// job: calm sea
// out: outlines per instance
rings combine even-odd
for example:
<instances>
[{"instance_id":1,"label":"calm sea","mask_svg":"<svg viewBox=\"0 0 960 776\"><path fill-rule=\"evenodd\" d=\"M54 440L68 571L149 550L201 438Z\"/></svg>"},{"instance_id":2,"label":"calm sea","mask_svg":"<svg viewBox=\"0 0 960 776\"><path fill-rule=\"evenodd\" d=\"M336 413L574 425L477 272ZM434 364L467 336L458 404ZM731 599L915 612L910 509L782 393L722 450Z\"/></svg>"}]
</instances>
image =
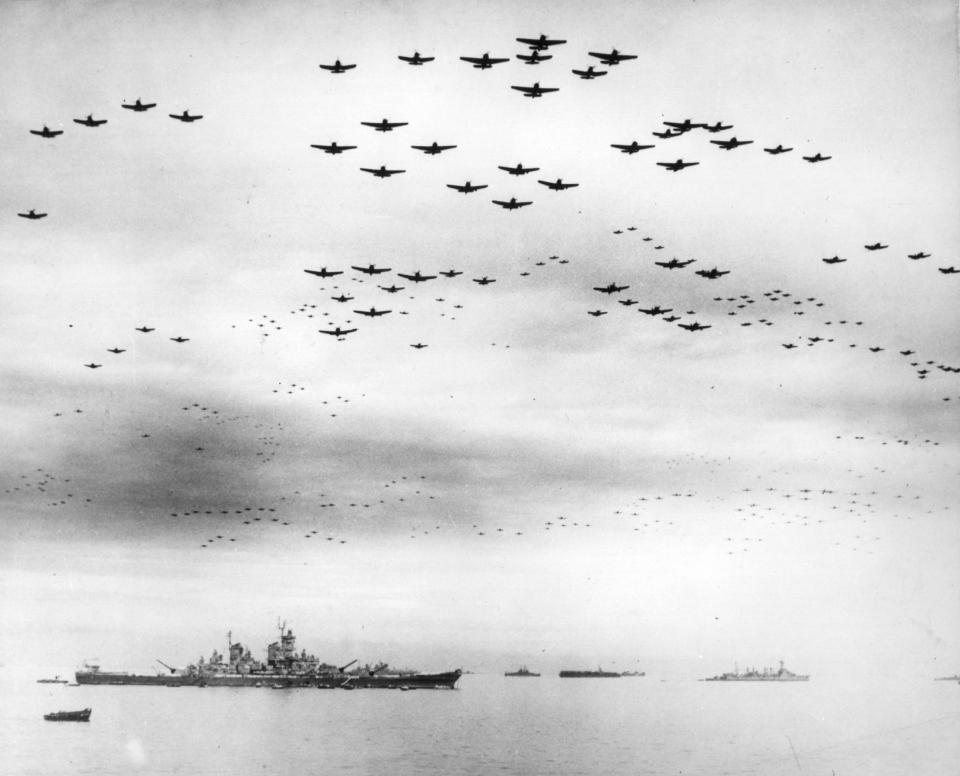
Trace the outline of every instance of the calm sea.
<instances>
[{"instance_id":1,"label":"calm sea","mask_svg":"<svg viewBox=\"0 0 960 776\"><path fill-rule=\"evenodd\" d=\"M960 771L960 684L926 679L909 682L758 684L661 681L654 677L609 679L509 678L490 675L464 675L455 691L338 690L106 686L82 687L35 684L37 676L0 669L0 769L5 774L32 776L162 774L228 774L232 776L363 774L410 776L417 774L557 774L561 775L680 774L691 776L810 774L845 776L956 776ZM92 707L90 723L45 722L43 712Z\"/></svg>"}]
</instances>

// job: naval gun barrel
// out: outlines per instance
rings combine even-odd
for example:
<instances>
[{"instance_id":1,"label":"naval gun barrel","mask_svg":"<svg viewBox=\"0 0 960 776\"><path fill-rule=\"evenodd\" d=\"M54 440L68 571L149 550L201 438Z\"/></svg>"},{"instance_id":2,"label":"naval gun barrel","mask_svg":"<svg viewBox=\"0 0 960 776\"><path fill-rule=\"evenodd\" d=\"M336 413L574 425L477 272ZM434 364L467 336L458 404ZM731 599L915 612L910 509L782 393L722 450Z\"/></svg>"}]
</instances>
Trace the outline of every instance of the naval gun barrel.
<instances>
[{"instance_id":1,"label":"naval gun barrel","mask_svg":"<svg viewBox=\"0 0 960 776\"><path fill-rule=\"evenodd\" d=\"M162 665L166 668L173 674L175 673L177 669L173 667L170 666L162 661L156 658L156 662L160 663Z\"/></svg>"},{"instance_id":2,"label":"naval gun barrel","mask_svg":"<svg viewBox=\"0 0 960 776\"><path fill-rule=\"evenodd\" d=\"M357 662L357 659L355 659L342 666L338 667L338 671L343 674L347 669L355 663Z\"/></svg>"}]
</instances>

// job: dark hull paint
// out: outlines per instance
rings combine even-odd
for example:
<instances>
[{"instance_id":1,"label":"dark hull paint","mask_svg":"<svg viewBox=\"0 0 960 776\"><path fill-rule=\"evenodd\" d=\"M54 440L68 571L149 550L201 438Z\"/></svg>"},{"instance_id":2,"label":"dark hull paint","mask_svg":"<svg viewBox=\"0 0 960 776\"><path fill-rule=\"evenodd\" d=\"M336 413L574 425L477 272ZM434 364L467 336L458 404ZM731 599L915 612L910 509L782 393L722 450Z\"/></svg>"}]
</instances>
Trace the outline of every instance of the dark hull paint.
<instances>
[{"instance_id":1,"label":"dark hull paint","mask_svg":"<svg viewBox=\"0 0 960 776\"><path fill-rule=\"evenodd\" d=\"M620 674L615 672L595 671L568 671L561 671L559 675L562 678L620 678Z\"/></svg>"},{"instance_id":2,"label":"dark hull paint","mask_svg":"<svg viewBox=\"0 0 960 776\"><path fill-rule=\"evenodd\" d=\"M81 685L133 685L213 687L272 687L279 685L285 688L310 688L333 689L348 685L352 688L453 688L461 675L460 669L454 671L434 674L384 675L361 676L346 674L334 674L315 676L300 676L285 674L264 674L257 673L241 674L171 675L147 674L143 675L100 671L76 671L76 682Z\"/></svg>"}]
</instances>

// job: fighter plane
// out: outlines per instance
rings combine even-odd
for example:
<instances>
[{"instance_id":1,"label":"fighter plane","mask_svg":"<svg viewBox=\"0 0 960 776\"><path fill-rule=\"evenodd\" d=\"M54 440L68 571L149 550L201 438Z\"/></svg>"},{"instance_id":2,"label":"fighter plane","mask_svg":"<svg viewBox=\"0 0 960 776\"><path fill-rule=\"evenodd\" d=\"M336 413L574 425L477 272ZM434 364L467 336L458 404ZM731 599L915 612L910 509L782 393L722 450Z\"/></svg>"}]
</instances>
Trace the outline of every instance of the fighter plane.
<instances>
[{"instance_id":1,"label":"fighter plane","mask_svg":"<svg viewBox=\"0 0 960 776\"><path fill-rule=\"evenodd\" d=\"M906 356L913 355L915 351L909 350L909 349L904 351L900 351L900 354Z\"/></svg>"},{"instance_id":2,"label":"fighter plane","mask_svg":"<svg viewBox=\"0 0 960 776\"><path fill-rule=\"evenodd\" d=\"M131 110L137 112L144 112L152 108L156 107L156 103L144 104L139 98L132 104L121 104L122 108Z\"/></svg>"},{"instance_id":3,"label":"fighter plane","mask_svg":"<svg viewBox=\"0 0 960 776\"><path fill-rule=\"evenodd\" d=\"M343 271L335 271L327 270L326 267L323 267L319 270L304 269L303 272L310 274L323 278L332 277L343 273Z\"/></svg>"},{"instance_id":4,"label":"fighter plane","mask_svg":"<svg viewBox=\"0 0 960 776\"><path fill-rule=\"evenodd\" d=\"M771 148L764 148L763 150L769 154L776 155L788 152L793 150L793 148L785 148L779 143L777 147Z\"/></svg>"},{"instance_id":5,"label":"fighter plane","mask_svg":"<svg viewBox=\"0 0 960 776\"><path fill-rule=\"evenodd\" d=\"M403 290L403 287L397 287L395 284L390 286L377 286L381 289L389 293L396 293L401 290Z\"/></svg>"},{"instance_id":6,"label":"fighter plane","mask_svg":"<svg viewBox=\"0 0 960 776\"><path fill-rule=\"evenodd\" d=\"M588 311L588 314L592 316L597 317L607 314L607 312L606 311L598 310L591 310L593 311Z\"/></svg>"},{"instance_id":7,"label":"fighter plane","mask_svg":"<svg viewBox=\"0 0 960 776\"><path fill-rule=\"evenodd\" d=\"M635 140L628 144L611 144L611 147L615 148L626 154L633 154L639 151L655 147L655 145L641 145Z\"/></svg>"},{"instance_id":8,"label":"fighter plane","mask_svg":"<svg viewBox=\"0 0 960 776\"><path fill-rule=\"evenodd\" d=\"M546 181L542 180L538 180L538 183L544 185L553 190L559 191L578 186L580 185L577 183L565 183L559 178L554 182Z\"/></svg>"},{"instance_id":9,"label":"fighter plane","mask_svg":"<svg viewBox=\"0 0 960 776\"><path fill-rule=\"evenodd\" d=\"M464 185L450 184L445 184L450 188L462 193L466 194L474 192L487 187L487 184L477 185L472 185L470 181L467 181Z\"/></svg>"},{"instance_id":10,"label":"fighter plane","mask_svg":"<svg viewBox=\"0 0 960 776\"><path fill-rule=\"evenodd\" d=\"M338 326L333 330L318 330L318 332L338 337L344 336L350 333L356 332L358 330L356 328L343 330Z\"/></svg>"},{"instance_id":11,"label":"fighter plane","mask_svg":"<svg viewBox=\"0 0 960 776\"><path fill-rule=\"evenodd\" d=\"M659 315L665 313L672 312L672 308L665 309L660 307L657 305L652 308L646 309L642 308L638 308L639 312L653 316Z\"/></svg>"},{"instance_id":12,"label":"fighter plane","mask_svg":"<svg viewBox=\"0 0 960 776\"><path fill-rule=\"evenodd\" d=\"M722 276L730 273L730 271L721 271L715 267L709 270L702 270L696 271L695 275L696 274L705 278L710 279L716 279Z\"/></svg>"},{"instance_id":13,"label":"fighter plane","mask_svg":"<svg viewBox=\"0 0 960 776\"><path fill-rule=\"evenodd\" d=\"M955 274L960 273L960 269L956 268L952 265L948 267L939 267L937 270L943 274Z\"/></svg>"},{"instance_id":14,"label":"fighter plane","mask_svg":"<svg viewBox=\"0 0 960 776\"><path fill-rule=\"evenodd\" d=\"M638 300L628 299L623 300L617 300L621 305L629 307L638 304Z\"/></svg>"},{"instance_id":15,"label":"fighter plane","mask_svg":"<svg viewBox=\"0 0 960 776\"><path fill-rule=\"evenodd\" d=\"M114 347L115 348L107 349L107 351L112 353L115 354L120 354L127 351L125 349L121 349Z\"/></svg>"},{"instance_id":16,"label":"fighter plane","mask_svg":"<svg viewBox=\"0 0 960 776\"><path fill-rule=\"evenodd\" d=\"M810 157L806 156L801 157L807 161L811 163L815 163L831 159L833 157L827 156L823 156L818 152L813 156Z\"/></svg>"},{"instance_id":17,"label":"fighter plane","mask_svg":"<svg viewBox=\"0 0 960 776\"><path fill-rule=\"evenodd\" d=\"M671 323L681 319L681 316L664 316L663 320Z\"/></svg>"},{"instance_id":18,"label":"fighter plane","mask_svg":"<svg viewBox=\"0 0 960 776\"><path fill-rule=\"evenodd\" d=\"M363 168L359 169L372 174L376 177L383 178L387 178L393 175L402 173L406 170L388 170L382 164L379 169Z\"/></svg>"},{"instance_id":19,"label":"fighter plane","mask_svg":"<svg viewBox=\"0 0 960 776\"><path fill-rule=\"evenodd\" d=\"M93 119L92 114L88 114L87 118L81 119L73 119L74 123L80 124L89 127L97 127L107 123L107 120L97 120Z\"/></svg>"},{"instance_id":20,"label":"fighter plane","mask_svg":"<svg viewBox=\"0 0 960 776\"><path fill-rule=\"evenodd\" d=\"M37 213L33 208L26 213L17 213L18 216L24 218L32 220L37 220L42 218L47 217L48 213Z\"/></svg>"},{"instance_id":21,"label":"fighter plane","mask_svg":"<svg viewBox=\"0 0 960 776\"><path fill-rule=\"evenodd\" d=\"M889 246L884 245L879 242L869 245L865 245L864 248L868 250L873 251L887 248Z\"/></svg>"},{"instance_id":22,"label":"fighter plane","mask_svg":"<svg viewBox=\"0 0 960 776\"><path fill-rule=\"evenodd\" d=\"M204 117L201 115L190 115L188 110L184 110L182 114L168 114L170 118L178 120L182 122L189 123L202 119Z\"/></svg>"},{"instance_id":23,"label":"fighter plane","mask_svg":"<svg viewBox=\"0 0 960 776\"><path fill-rule=\"evenodd\" d=\"M653 262L657 265L669 269L683 268L684 267L695 262L695 259L684 261L682 262L675 258L673 258L667 262Z\"/></svg>"},{"instance_id":24,"label":"fighter plane","mask_svg":"<svg viewBox=\"0 0 960 776\"><path fill-rule=\"evenodd\" d=\"M438 145L435 140L431 145L426 146L418 145L412 145L411 148L422 151L427 154L434 155L441 153L443 151L453 149L457 147L456 145L446 145L444 146Z\"/></svg>"},{"instance_id":25,"label":"fighter plane","mask_svg":"<svg viewBox=\"0 0 960 776\"><path fill-rule=\"evenodd\" d=\"M421 343L417 343L411 344L410 347L417 349L422 349L428 347L428 345Z\"/></svg>"},{"instance_id":26,"label":"fighter plane","mask_svg":"<svg viewBox=\"0 0 960 776\"><path fill-rule=\"evenodd\" d=\"M189 338L184 338L180 336L170 338L170 340L181 344L185 342L189 341Z\"/></svg>"},{"instance_id":27,"label":"fighter plane","mask_svg":"<svg viewBox=\"0 0 960 776\"><path fill-rule=\"evenodd\" d=\"M84 364L85 367L93 369L99 368L103 365L102 364L90 363L88 364Z\"/></svg>"},{"instance_id":28,"label":"fighter plane","mask_svg":"<svg viewBox=\"0 0 960 776\"><path fill-rule=\"evenodd\" d=\"M731 150L737 147L748 144L751 144L755 141L745 141L739 140L735 137L729 138L731 139L716 141L714 140L709 142L716 145L725 150Z\"/></svg>"},{"instance_id":29,"label":"fighter plane","mask_svg":"<svg viewBox=\"0 0 960 776\"><path fill-rule=\"evenodd\" d=\"M147 333L151 332L155 330L155 328L151 328L146 326L141 326L143 327L137 327L135 330L139 331L143 333Z\"/></svg>"},{"instance_id":30,"label":"fighter plane","mask_svg":"<svg viewBox=\"0 0 960 776\"><path fill-rule=\"evenodd\" d=\"M693 123L688 117L682 122L662 121L663 124L669 127L684 133L696 128L707 128L707 125L702 123Z\"/></svg>"},{"instance_id":31,"label":"fighter plane","mask_svg":"<svg viewBox=\"0 0 960 776\"><path fill-rule=\"evenodd\" d=\"M357 146L341 146L336 143L336 141L332 141L330 145L316 144L311 144L311 147L319 149L328 154L339 154L347 150L352 150L357 148Z\"/></svg>"},{"instance_id":32,"label":"fighter plane","mask_svg":"<svg viewBox=\"0 0 960 776\"><path fill-rule=\"evenodd\" d=\"M422 275L419 270L412 274L397 273L399 277L409 280L416 283L422 282L434 279L436 279L436 275L432 276Z\"/></svg>"},{"instance_id":33,"label":"fighter plane","mask_svg":"<svg viewBox=\"0 0 960 776\"><path fill-rule=\"evenodd\" d=\"M706 124L701 127L711 133L716 133L729 130L733 128L733 125L725 125L718 121L713 125Z\"/></svg>"},{"instance_id":34,"label":"fighter plane","mask_svg":"<svg viewBox=\"0 0 960 776\"><path fill-rule=\"evenodd\" d=\"M599 59L603 64L611 66L618 65L620 62L628 60L636 59L638 55L620 54L617 49L612 49L612 51L608 54L597 52L588 52L589 55Z\"/></svg>"},{"instance_id":35,"label":"fighter plane","mask_svg":"<svg viewBox=\"0 0 960 776\"><path fill-rule=\"evenodd\" d=\"M373 275L381 273L390 271L390 268L377 268L374 264L370 264L367 268L351 265L351 268L358 271L366 274Z\"/></svg>"},{"instance_id":36,"label":"fighter plane","mask_svg":"<svg viewBox=\"0 0 960 776\"><path fill-rule=\"evenodd\" d=\"M781 345L786 349L792 349L798 347L796 344L792 343L785 343Z\"/></svg>"},{"instance_id":37,"label":"fighter plane","mask_svg":"<svg viewBox=\"0 0 960 776\"><path fill-rule=\"evenodd\" d=\"M586 70L581 70L573 69L572 73L585 80L590 80L600 76L606 75L608 71L596 71L593 65L589 65Z\"/></svg>"},{"instance_id":38,"label":"fighter plane","mask_svg":"<svg viewBox=\"0 0 960 776\"><path fill-rule=\"evenodd\" d=\"M473 282L477 283L480 285L488 285L497 281L486 276L482 277L473 279Z\"/></svg>"},{"instance_id":39,"label":"fighter plane","mask_svg":"<svg viewBox=\"0 0 960 776\"><path fill-rule=\"evenodd\" d=\"M667 139L678 137L684 134L684 131L668 129L662 132L652 132L653 135L660 138Z\"/></svg>"},{"instance_id":40,"label":"fighter plane","mask_svg":"<svg viewBox=\"0 0 960 776\"><path fill-rule=\"evenodd\" d=\"M932 255L928 253L921 252L914 254L908 254L908 258L912 260L917 260L927 258Z\"/></svg>"},{"instance_id":41,"label":"fighter plane","mask_svg":"<svg viewBox=\"0 0 960 776\"><path fill-rule=\"evenodd\" d=\"M417 66L423 65L425 63L433 61L436 57L422 57L418 52L416 52L411 56L398 55L398 59L405 62L410 65Z\"/></svg>"},{"instance_id":42,"label":"fighter plane","mask_svg":"<svg viewBox=\"0 0 960 776\"><path fill-rule=\"evenodd\" d=\"M620 292L629 288L629 285L619 286L618 287L615 283L611 283L604 287L594 287L594 290L598 291L602 293L611 294Z\"/></svg>"},{"instance_id":43,"label":"fighter plane","mask_svg":"<svg viewBox=\"0 0 960 776\"><path fill-rule=\"evenodd\" d=\"M700 162L685 162L681 159L679 159L674 162L658 162L657 165L674 172L679 171L687 167L698 165Z\"/></svg>"},{"instance_id":44,"label":"fighter plane","mask_svg":"<svg viewBox=\"0 0 960 776\"><path fill-rule=\"evenodd\" d=\"M879 352L880 352L884 350L885 349L879 346L873 346L875 347L870 347L867 349L874 353Z\"/></svg>"},{"instance_id":45,"label":"fighter plane","mask_svg":"<svg viewBox=\"0 0 960 776\"><path fill-rule=\"evenodd\" d=\"M528 65L536 65L543 61L546 61L552 58L552 55L542 55L539 51L535 49L532 54L519 54L515 57Z\"/></svg>"},{"instance_id":46,"label":"fighter plane","mask_svg":"<svg viewBox=\"0 0 960 776\"><path fill-rule=\"evenodd\" d=\"M493 67L493 65L508 62L510 58L494 58L490 57L488 52L482 55L482 57L473 57L461 56L460 59L471 64L474 68L481 69L489 69Z\"/></svg>"},{"instance_id":47,"label":"fighter plane","mask_svg":"<svg viewBox=\"0 0 960 776\"><path fill-rule=\"evenodd\" d=\"M409 122L390 122L385 118L378 122L360 122L362 125L371 127L375 129L375 131L388 132L393 130L394 128L407 125Z\"/></svg>"},{"instance_id":48,"label":"fighter plane","mask_svg":"<svg viewBox=\"0 0 960 776\"><path fill-rule=\"evenodd\" d=\"M517 209L532 204L532 201L519 202L513 197L508 201L491 200L492 202L506 209Z\"/></svg>"},{"instance_id":49,"label":"fighter plane","mask_svg":"<svg viewBox=\"0 0 960 776\"><path fill-rule=\"evenodd\" d=\"M509 173L509 174L518 176L526 174L533 171L537 171L541 168L535 167L524 168L519 162L515 167L498 166L498 168Z\"/></svg>"},{"instance_id":50,"label":"fighter plane","mask_svg":"<svg viewBox=\"0 0 960 776\"><path fill-rule=\"evenodd\" d=\"M333 74L340 74L356 67L357 66L354 64L343 65L338 58L333 65L320 64L319 67Z\"/></svg>"},{"instance_id":51,"label":"fighter plane","mask_svg":"<svg viewBox=\"0 0 960 776\"><path fill-rule=\"evenodd\" d=\"M347 303L345 302L350 301L355 297L344 295L346 294L342 294L338 296L331 297L331 299L340 303Z\"/></svg>"},{"instance_id":52,"label":"fighter plane","mask_svg":"<svg viewBox=\"0 0 960 776\"><path fill-rule=\"evenodd\" d=\"M678 326L686 330L691 331L698 331L711 328L711 325L703 325L696 321L691 324L678 324Z\"/></svg>"},{"instance_id":53,"label":"fighter plane","mask_svg":"<svg viewBox=\"0 0 960 776\"><path fill-rule=\"evenodd\" d=\"M522 92L524 97L537 98L546 93L559 91L559 88L555 87L541 87L537 81L533 86L528 87L524 86L511 86L511 89Z\"/></svg>"},{"instance_id":54,"label":"fighter plane","mask_svg":"<svg viewBox=\"0 0 960 776\"><path fill-rule=\"evenodd\" d=\"M822 258L823 263L831 264L842 263L847 260L835 255L834 257Z\"/></svg>"},{"instance_id":55,"label":"fighter plane","mask_svg":"<svg viewBox=\"0 0 960 776\"><path fill-rule=\"evenodd\" d=\"M30 133L39 136L46 138L52 138L57 136L63 134L63 130L50 130L45 124L42 130L29 130Z\"/></svg>"},{"instance_id":56,"label":"fighter plane","mask_svg":"<svg viewBox=\"0 0 960 776\"><path fill-rule=\"evenodd\" d=\"M389 310L378 310L372 306L368 311L362 310L354 310L355 313L363 315L369 317L376 317L384 315L393 311Z\"/></svg>"},{"instance_id":57,"label":"fighter plane","mask_svg":"<svg viewBox=\"0 0 960 776\"><path fill-rule=\"evenodd\" d=\"M545 50L552 46L564 44L568 41L565 40L549 39L542 33L538 38L516 38L516 41L528 46L535 51L540 51Z\"/></svg>"},{"instance_id":58,"label":"fighter plane","mask_svg":"<svg viewBox=\"0 0 960 776\"><path fill-rule=\"evenodd\" d=\"M442 271L438 274L442 275L448 278L452 278L463 274L463 272L451 269L446 271Z\"/></svg>"}]
</instances>

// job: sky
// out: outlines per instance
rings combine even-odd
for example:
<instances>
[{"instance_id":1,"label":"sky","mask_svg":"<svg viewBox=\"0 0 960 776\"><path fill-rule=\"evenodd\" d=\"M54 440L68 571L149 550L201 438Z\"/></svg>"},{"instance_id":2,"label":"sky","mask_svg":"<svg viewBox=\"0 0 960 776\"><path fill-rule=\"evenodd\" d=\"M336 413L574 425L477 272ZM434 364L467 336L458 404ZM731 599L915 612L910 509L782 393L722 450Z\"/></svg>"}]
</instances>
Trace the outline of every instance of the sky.
<instances>
[{"instance_id":1,"label":"sky","mask_svg":"<svg viewBox=\"0 0 960 776\"><path fill-rule=\"evenodd\" d=\"M959 278L940 270L960 266L960 101L955 4L882 2L312 3L19 2L0 6L2 67L0 413L0 664L69 667L96 656L108 668L150 667L156 657L182 666L224 644L228 629L259 655L285 620L308 650L334 662L383 660L424 669L624 666L689 678L782 659L801 673L954 673L960 648L960 381ZM541 33L564 40L537 66L515 59ZM732 127L653 136L683 119ZM483 71L459 59L487 53L510 60ZM610 67L588 54L615 49L637 57ZM537 83L560 90L531 100L509 87ZM408 123L384 134L360 124L384 119ZM436 156L410 148L435 142L457 146ZM417 284L397 274L459 272ZM336 156L310 146L335 142L357 147ZM417 51L435 61L412 67L396 58ZM570 72L592 64L607 74L587 81ZM628 155L611 146L635 141L655 147ZM657 165L681 159L699 164L676 173ZM497 169L522 163L538 170L519 177ZM357 67L338 75L319 68L337 60ZM468 181L488 187L465 195L448 187ZM533 204L513 211L493 204L513 197ZM555 192L539 182L561 179L578 186ZM752 142L729 151L714 143L735 137ZM73 122L89 114L108 123L93 129ZM137 113L120 106L138 99L157 107ZM373 264L391 270L373 277L353 269ZM381 180L361 168L404 170Z\"/></svg>"}]
</instances>

